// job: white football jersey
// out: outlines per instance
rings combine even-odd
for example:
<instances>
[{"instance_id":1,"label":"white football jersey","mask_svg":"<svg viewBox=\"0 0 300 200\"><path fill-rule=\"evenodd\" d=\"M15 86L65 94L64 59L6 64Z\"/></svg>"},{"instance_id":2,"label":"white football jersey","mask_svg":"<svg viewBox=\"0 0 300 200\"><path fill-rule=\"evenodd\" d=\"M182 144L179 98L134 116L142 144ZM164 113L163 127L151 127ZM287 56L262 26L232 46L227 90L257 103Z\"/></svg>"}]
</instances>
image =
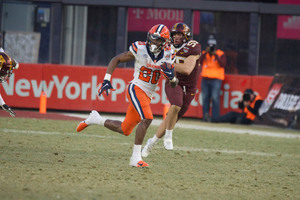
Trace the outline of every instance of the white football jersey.
<instances>
[{"instance_id":1,"label":"white football jersey","mask_svg":"<svg viewBox=\"0 0 300 200\"><path fill-rule=\"evenodd\" d=\"M129 49L135 57L134 72L134 79L130 82L140 87L151 99L153 96L153 94L157 86L159 79L161 75L161 65L165 62L170 64L174 64L175 56L174 52L169 46L162 51L155 57L147 48L145 42L137 41L130 46Z\"/></svg>"}]
</instances>

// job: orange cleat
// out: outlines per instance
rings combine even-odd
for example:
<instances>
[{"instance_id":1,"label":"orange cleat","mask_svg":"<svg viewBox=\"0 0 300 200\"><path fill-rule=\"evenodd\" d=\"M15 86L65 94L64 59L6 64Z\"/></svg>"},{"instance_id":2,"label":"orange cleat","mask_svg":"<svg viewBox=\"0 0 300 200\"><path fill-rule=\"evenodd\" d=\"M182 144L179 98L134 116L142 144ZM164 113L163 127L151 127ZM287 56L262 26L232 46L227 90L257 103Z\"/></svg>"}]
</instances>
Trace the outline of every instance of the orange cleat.
<instances>
[{"instance_id":1,"label":"orange cleat","mask_svg":"<svg viewBox=\"0 0 300 200\"><path fill-rule=\"evenodd\" d=\"M143 161L139 161L136 166L137 167L141 167L141 168L150 166L145 162Z\"/></svg>"},{"instance_id":2,"label":"orange cleat","mask_svg":"<svg viewBox=\"0 0 300 200\"><path fill-rule=\"evenodd\" d=\"M81 121L77 127L77 132L79 132L83 130L87 127L88 127L88 124L85 123L85 121L82 121L82 123Z\"/></svg>"}]
</instances>

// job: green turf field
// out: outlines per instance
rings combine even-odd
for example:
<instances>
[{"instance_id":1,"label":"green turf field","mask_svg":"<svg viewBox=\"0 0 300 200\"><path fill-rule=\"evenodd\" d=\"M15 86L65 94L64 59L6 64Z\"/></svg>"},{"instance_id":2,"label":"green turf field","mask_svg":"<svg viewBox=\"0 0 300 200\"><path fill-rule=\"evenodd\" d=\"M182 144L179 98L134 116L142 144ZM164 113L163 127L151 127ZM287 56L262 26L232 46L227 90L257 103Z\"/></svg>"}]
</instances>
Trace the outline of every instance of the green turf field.
<instances>
[{"instance_id":1,"label":"green turf field","mask_svg":"<svg viewBox=\"0 0 300 200\"><path fill-rule=\"evenodd\" d=\"M161 140L145 161L149 163L150 167L141 169L129 167L129 160L131 155L134 138L134 133L128 137L122 136L99 126L89 127L81 133L75 133L78 121L65 121L38 119L12 118L0 117L0 199L30 200L37 199L50 200L54 199L79 200L118 199L122 200L143 199L158 199L193 200L220 199L224 200L243 199L279 199L300 199L300 138L284 138L226 133L180 128L176 128L174 132L174 151L165 151ZM280 131L300 135L300 133L276 128L265 128L250 126L217 125L191 120L186 124L201 124L212 127L241 128L247 128L251 130L262 130L272 132ZM144 142L155 132L157 126L151 126Z\"/></svg>"}]
</instances>

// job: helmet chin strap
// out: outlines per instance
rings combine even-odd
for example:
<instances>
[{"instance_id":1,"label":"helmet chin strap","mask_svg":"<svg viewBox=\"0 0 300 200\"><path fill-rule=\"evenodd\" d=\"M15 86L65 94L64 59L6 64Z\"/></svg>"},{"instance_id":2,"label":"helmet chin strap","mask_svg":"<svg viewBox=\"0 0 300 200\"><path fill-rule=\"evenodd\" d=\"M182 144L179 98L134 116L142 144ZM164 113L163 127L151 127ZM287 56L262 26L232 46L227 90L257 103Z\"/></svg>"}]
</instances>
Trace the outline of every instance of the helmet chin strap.
<instances>
[{"instance_id":1,"label":"helmet chin strap","mask_svg":"<svg viewBox=\"0 0 300 200\"><path fill-rule=\"evenodd\" d=\"M174 44L172 45L176 48L179 48L184 44L182 43L178 44Z\"/></svg>"}]
</instances>

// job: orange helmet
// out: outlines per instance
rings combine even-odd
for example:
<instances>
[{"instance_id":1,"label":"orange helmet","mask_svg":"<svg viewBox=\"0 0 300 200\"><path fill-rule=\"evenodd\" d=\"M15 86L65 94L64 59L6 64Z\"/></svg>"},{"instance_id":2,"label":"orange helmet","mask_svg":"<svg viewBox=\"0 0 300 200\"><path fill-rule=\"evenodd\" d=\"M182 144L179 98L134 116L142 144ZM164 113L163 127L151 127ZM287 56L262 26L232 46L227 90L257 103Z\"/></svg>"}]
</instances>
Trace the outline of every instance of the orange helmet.
<instances>
[{"instance_id":1,"label":"orange helmet","mask_svg":"<svg viewBox=\"0 0 300 200\"><path fill-rule=\"evenodd\" d=\"M5 53L4 52L0 52L0 81L1 83L7 81L12 74L13 70L13 62L11 58Z\"/></svg>"},{"instance_id":2,"label":"orange helmet","mask_svg":"<svg viewBox=\"0 0 300 200\"><path fill-rule=\"evenodd\" d=\"M159 24L154 26L149 30L147 37L147 45L149 49L152 53L159 53L165 46L169 41L170 37L170 33L168 28L164 25L163 24Z\"/></svg>"},{"instance_id":3,"label":"orange helmet","mask_svg":"<svg viewBox=\"0 0 300 200\"><path fill-rule=\"evenodd\" d=\"M175 24L174 25L171 30L171 41L176 48L178 48L184 43L188 42L191 38L191 34L190 29L185 23L180 22ZM181 33L183 35L182 42L181 44L174 44L173 35L176 33Z\"/></svg>"}]
</instances>

